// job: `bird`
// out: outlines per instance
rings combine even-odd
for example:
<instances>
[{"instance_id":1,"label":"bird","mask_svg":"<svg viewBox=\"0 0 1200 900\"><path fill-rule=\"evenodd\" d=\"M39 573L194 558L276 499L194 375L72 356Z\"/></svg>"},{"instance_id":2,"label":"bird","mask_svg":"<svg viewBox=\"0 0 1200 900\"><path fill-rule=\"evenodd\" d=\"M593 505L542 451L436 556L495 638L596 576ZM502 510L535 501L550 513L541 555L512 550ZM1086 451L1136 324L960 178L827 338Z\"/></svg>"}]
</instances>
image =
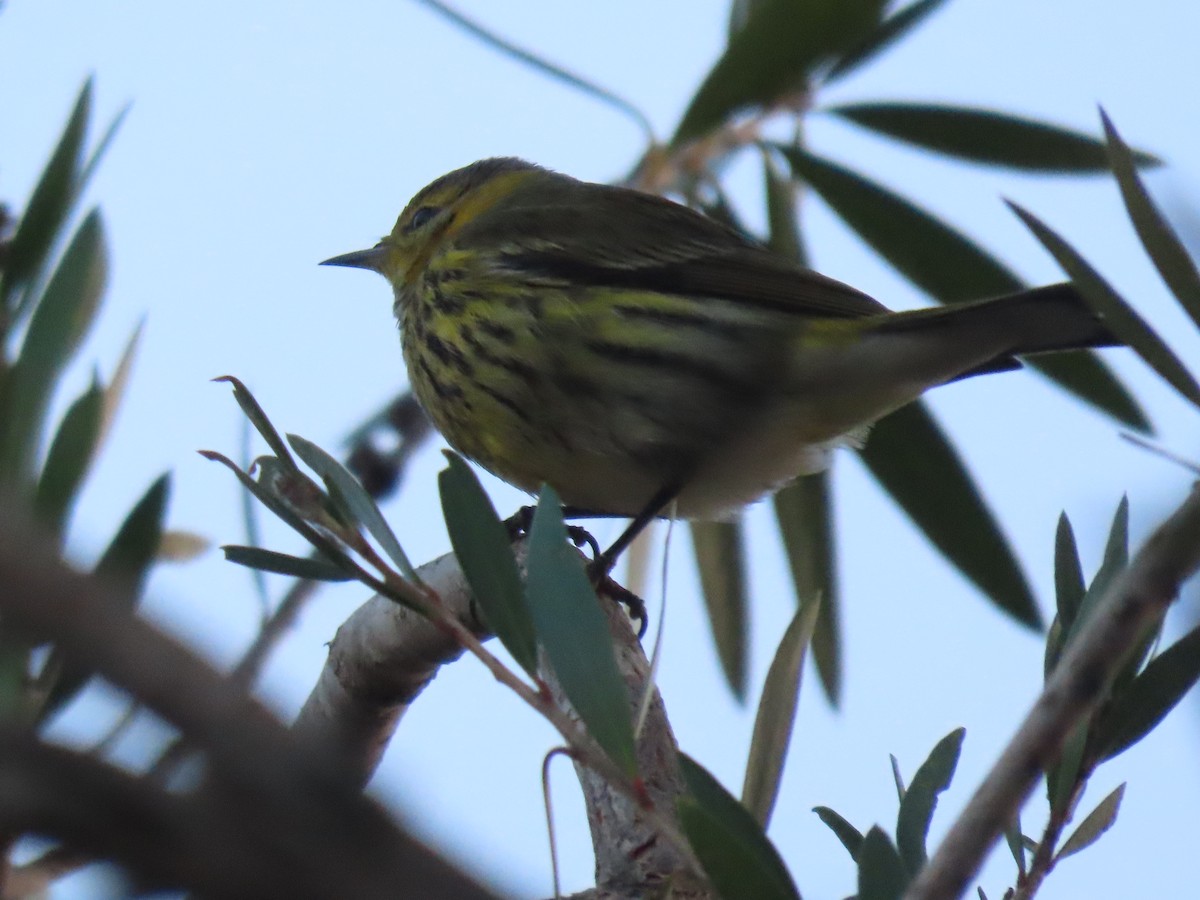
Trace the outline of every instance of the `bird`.
<instances>
[{"instance_id":1,"label":"bird","mask_svg":"<svg viewBox=\"0 0 1200 900\"><path fill-rule=\"evenodd\" d=\"M1020 368L1019 355L1116 345L1117 339L1068 282L979 301L896 312L857 289L786 259L739 232L678 202L629 188L583 181L514 157L487 158L447 173L420 190L402 210L391 232L369 249L342 254L321 264L374 270L391 283L409 379L416 396L450 446L506 482L532 494L548 483L574 514L629 517L632 523L597 563L605 573L641 529L654 518L721 519L801 476L823 470L837 446L862 446L873 423L934 387L966 377Z\"/></svg>"}]
</instances>

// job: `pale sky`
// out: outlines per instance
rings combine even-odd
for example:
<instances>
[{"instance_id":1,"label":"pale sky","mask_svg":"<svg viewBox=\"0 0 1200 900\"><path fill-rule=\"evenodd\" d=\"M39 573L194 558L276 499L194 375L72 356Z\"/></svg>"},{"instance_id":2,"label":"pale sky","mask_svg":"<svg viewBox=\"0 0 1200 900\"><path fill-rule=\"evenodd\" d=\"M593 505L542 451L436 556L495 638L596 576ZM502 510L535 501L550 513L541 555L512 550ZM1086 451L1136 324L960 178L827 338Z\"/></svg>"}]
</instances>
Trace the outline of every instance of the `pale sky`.
<instances>
[{"instance_id":1,"label":"pale sky","mask_svg":"<svg viewBox=\"0 0 1200 900\"><path fill-rule=\"evenodd\" d=\"M70 545L77 559L92 560L127 509L163 469L176 473L169 522L224 544L243 542L237 484L193 452L206 447L237 456L241 419L227 387L208 380L229 373L246 381L277 424L337 452L346 433L399 389L404 377L387 284L366 274L316 267L318 260L374 243L413 193L438 174L486 155L519 155L583 178L606 181L625 172L641 151L641 133L622 116L477 44L414 2L103 3L10 0L0 14L0 197L20 209L86 75L96 75L97 131L128 102L133 107L88 196L103 207L114 260L106 311L60 398L60 408L85 384L93 360L107 376L134 325L148 321L128 401L76 516ZM896 821L889 752L909 777L938 739L961 724L968 729L958 775L935 816L934 839L944 831L1037 693L1043 643L1000 615L946 566L846 451L835 462L847 664L843 709L831 712L809 679L771 833L807 899L844 897L854 891L852 863L810 808L828 804L861 829ZM1193 107L1200 6L1181 0L1135 5L1064 0L953 0L913 37L836 87L824 102L890 99L985 104L1095 132L1101 102L1127 139L1169 161L1150 183L1170 213L1196 221L1200 133ZM931 402L997 509L1049 617L1055 520L1064 508L1073 519L1089 577L1120 495L1128 493L1136 542L1186 493L1187 474L1120 441L1116 426L1028 373L971 380L936 391ZM445 670L406 718L371 789L410 825L471 870L517 898L551 894L538 770L555 736L469 659ZM977 237L1033 282L1062 277L999 198L1015 198L1077 244L1196 369L1200 339L1170 302L1124 221L1110 180L1030 177L932 159L816 115L807 130L813 147L920 201ZM580 4L462 0L462 10L635 102L666 137L723 44L727 3L698 0ZM1200 807L1195 710L1186 703L1154 736L1096 775L1084 810L1128 779L1122 816L1098 847L1064 863L1046 882L1043 898L1181 896L1194 889L1195 810ZM661 686L680 744L738 793L754 709L737 707L720 680L693 578L690 544L679 531L671 548L670 600ZM253 633L258 612L248 575L213 552L188 566L161 569L151 581L146 612L223 665L235 660ZM269 667L261 695L287 718L310 691L335 628L368 593L352 585L321 593ZM768 508L751 510L754 693L795 604ZM923 301L815 201L805 211L815 266L902 309ZM384 507L411 558L425 561L449 549L436 504L437 442L419 454L400 497ZM1166 446L1193 457L1200 442L1200 419L1125 350L1104 354L1138 394ZM554 773L565 890L590 885L593 865L578 791L565 766ZM63 736L82 740L121 709L99 690L63 721ZM759 175L753 161L732 167L728 182L748 222L761 222ZM995 898L1014 878L1012 859L998 849L980 881ZM54 896L93 897L103 888L81 876ZM502 514L522 502L516 491L486 482ZM149 725L124 742L124 758L142 759ZM302 549L282 528L266 528L271 547ZM1045 809L1034 797L1024 816L1035 837ZM1169 633L1187 625L1176 611Z\"/></svg>"}]
</instances>

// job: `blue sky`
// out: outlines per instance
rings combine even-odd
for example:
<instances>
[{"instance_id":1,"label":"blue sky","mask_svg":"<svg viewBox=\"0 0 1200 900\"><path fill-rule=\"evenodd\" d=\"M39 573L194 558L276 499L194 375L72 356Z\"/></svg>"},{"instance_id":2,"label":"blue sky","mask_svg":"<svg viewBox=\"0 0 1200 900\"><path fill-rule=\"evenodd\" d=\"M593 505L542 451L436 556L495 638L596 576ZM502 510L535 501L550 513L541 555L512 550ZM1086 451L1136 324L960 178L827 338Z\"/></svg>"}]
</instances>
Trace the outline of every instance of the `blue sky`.
<instances>
[{"instance_id":1,"label":"blue sky","mask_svg":"<svg viewBox=\"0 0 1200 900\"><path fill-rule=\"evenodd\" d=\"M0 13L0 196L20 207L85 76L96 75L98 123L132 102L132 110L89 194L104 210L114 259L107 308L84 353L108 374L133 327L146 318L143 347L125 408L76 517L71 547L81 561L94 558L127 508L161 470L176 472L170 522L222 543L242 540L234 480L193 453L203 447L236 454L241 423L228 389L208 379L234 373L252 388L278 425L337 451L344 435L400 388L404 377L386 284L365 274L316 268L317 261L376 241L414 191L442 172L487 155L519 155L590 180L622 175L642 151L640 131L621 115L481 47L414 2L88 3L11 0ZM837 460L835 485L844 587L847 676L844 709L832 713L808 684L772 833L807 897L842 897L853 890L851 863L809 809L828 804L862 827L895 821L888 752L909 775L937 740L960 724L968 730L957 782L939 808L935 835L948 824L1038 691L1042 643L994 612L909 526L848 452ZM1150 183L1169 211L1195 222L1200 128L1190 106L1200 8L1189 2L1161 0L1150 8L1069 0L954 0L914 37L837 87L823 102L895 99L987 104L1093 131L1102 102L1127 138L1170 162ZM1045 608L1050 603L1053 530L1060 510L1070 513L1090 572L1121 494L1129 493L1134 537L1144 534L1187 489L1186 474L1119 441L1115 426L1021 372L955 384L931 399L1005 523ZM464 864L519 897L550 894L538 775L553 735L469 660L445 670L405 721L372 788L405 820ZM930 159L815 114L807 132L816 151L847 161L978 236L1032 282L1061 276L999 199L1007 195L1034 211L1091 257L1189 361L1200 358L1200 341L1169 301L1121 215L1114 185L1104 180L1025 177ZM541 0L501 5L462 1L463 10L632 100L666 136L723 44L727 3L708 0L566 4ZM1182 895L1193 883L1194 810L1200 806L1196 721L1186 706L1147 741L1099 774L1085 804L1130 781L1119 823L1098 849L1066 863L1050 878L1043 897ZM753 718L721 686L693 580L689 544L679 534L672 547L671 602L661 685L680 743L737 791ZM212 553L191 565L164 568L152 579L148 613L222 664L235 660L254 630L258 610L246 574ZM284 716L292 715L311 687L335 628L366 595L352 586L321 594L269 668L261 693ZM902 309L924 301L814 201L805 211L815 266ZM751 511L755 685L795 604L768 510ZM386 509L411 557L424 560L447 551L433 484L442 459L433 445L418 457L403 494ZM1185 454L1200 444L1200 420L1124 350L1105 355L1143 400L1165 444ZM557 771L555 791L568 890L590 883L590 847L572 775ZM751 163L732 167L728 181L749 222L759 221L760 177ZM99 690L63 730L78 739L119 708ZM981 881L992 897L1010 882L1012 863L998 852ZM155 729L145 724L122 749L134 761ZM502 511L521 503L516 491L488 482ZM62 392L64 404L90 375L80 366ZM99 888L77 879L61 896L91 896ZM289 534L267 528L273 547L299 549ZM1036 800L1025 816L1029 830L1041 823Z\"/></svg>"}]
</instances>

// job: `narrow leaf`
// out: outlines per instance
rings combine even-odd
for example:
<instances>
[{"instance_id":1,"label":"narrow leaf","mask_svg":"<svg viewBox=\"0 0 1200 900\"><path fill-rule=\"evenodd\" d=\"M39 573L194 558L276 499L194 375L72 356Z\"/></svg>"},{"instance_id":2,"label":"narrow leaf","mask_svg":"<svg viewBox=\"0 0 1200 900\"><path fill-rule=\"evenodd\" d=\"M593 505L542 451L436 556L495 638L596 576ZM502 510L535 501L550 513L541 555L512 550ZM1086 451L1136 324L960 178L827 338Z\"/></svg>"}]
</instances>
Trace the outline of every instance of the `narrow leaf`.
<instances>
[{"instance_id":1,"label":"narrow leaf","mask_svg":"<svg viewBox=\"0 0 1200 900\"><path fill-rule=\"evenodd\" d=\"M966 729L958 728L940 741L917 771L909 785L899 809L896 831L897 848L909 873L914 874L922 868L926 860L926 840L939 795L949 787L956 768Z\"/></svg>"},{"instance_id":2,"label":"narrow leaf","mask_svg":"<svg viewBox=\"0 0 1200 900\"><path fill-rule=\"evenodd\" d=\"M828 84L846 75L888 48L920 23L943 4L946 0L919 0L889 16L864 40L854 45L831 67L824 79Z\"/></svg>"},{"instance_id":3,"label":"narrow leaf","mask_svg":"<svg viewBox=\"0 0 1200 900\"><path fill-rule=\"evenodd\" d=\"M97 445L103 445L113 423L122 402L139 346L145 320L137 325L126 344L119 359L108 384L104 390L103 411Z\"/></svg>"},{"instance_id":4,"label":"narrow leaf","mask_svg":"<svg viewBox=\"0 0 1200 900\"><path fill-rule=\"evenodd\" d=\"M690 795L679 798L678 807L684 830L707 875L722 898L789 898L799 900L799 894L779 854L753 816L706 770L682 752L679 756L680 770Z\"/></svg>"},{"instance_id":5,"label":"narrow leaf","mask_svg":"<svg viewBox=\"0 0 1200 900\"><path fill-rule=\"evenodd\" d=\"M297 435L288 434L287 439L300 458L323 479L332 492L336 493L345 504L357 523L366 528L397 566L404 577L410 582L419 583L419 578L391 528L386 521L375 502L358 481L341 463L317 445Z\"/></svg>"},{"instance_id":6,"label":"narrow leaf","mask_svg":"<svg viewBox=\"0 0 1200 900\"><path fill-rule=\"evenodd\" d=\"M160 562L181 563L191 562L206 553L210 548L212 543L208 538L194 532L178 529L169 529L163 532L158 549L157 558Z\"/></svg>"},{"instance_id":7,"label":"narrow leaf","mask_svg":"<svg viewBox=\"0 0 1200 900\"><path fill-rule=\"evenodd\" d=\"M1151 660L1123 693L1115 697L1097 726L1096 745L1101 748L1102 759L1109 759L1123 752L1149 734L1182 699L1200 679L1200 628L1199 626Z\"/></svg>"},{"instance_id":8,"label":"narrow leaf","mask_svg":"<svg viewBox=\"0 0 1200 900\"><path fill-rule=\"evenodd\" d=\"M827 827L829 827L848 852L853 860L857 862L862 843L864 839L862 834L840 815L830 808L822 806L818 806L813 810Z\"/></svg>"},{"instance_id":9,"label":"narrow leaf","mask_svg":"<svg viewBox=\"0 0 1200 900\"><path fill-rule=\"evenodd\" d=\"M24 213L10 244L0 285L0 308L10 308L14 293L33 279L55 243L77 191L78 174L91 106L92 85L90 78L84 85L57 145L29 199Z\"/></svg>"},{"instance_id":10,"label":"narrow leaf","mask_svg":"<svg viewBox=\"0 0 1200 900\"><path fill-rule=\"evenodd\" d=\"M438 474L438 482L443 514L453 549L485 621L520 666L534 678L537 674L537 651L533 623L507 531L471 468L456 453L445 451L449 466Z\"/></svg>"},{"instance_id":11,"label":"narrow leaf","mask_svg":"<svg viewBox=\"0 0 1200 900\"><path fill-rule=\"evenodd\" d=\"M100 433L104 392L94 380L88 390L74 401L64 415L51 444L37 484L35 499L35 508L42 522L59 538L63 536L70 513L94 456Z\"/></svg>"},{"instance_id":12,"label":"narrow leaf","mask_svg":"<svg viewBox=\"0 0 1200 900\"><path fill-rule=\"evenodd\" d=\"M1041 620L1032 592L1007 541L957 453L923 403L917 401L878 421L860 455L875 477L933 543L971 581L999 607L1027 626L1041 628Z\"/></svg>"},{"instance_id":13,"label":"narrow leaf","mask_svg":"<svg viewBox=\"0 0 1200 900\"><path fill-rule=\"evenodd\" d=\"M222 382L230 384L233 389L236 402L279 460L290 469L298 468L285 442L268 418L264 410L250 391L240 380L233 376L220 376L211 380L218 383Z\"/></svg>"},{"instance_id":14,"label":"narrow leaf","mask_svg":"<svg viewBox=\"0 0 1200 900\"><path fill-rule=\"evenodd\" d=\"M258 547L235 545L226 545L221 548L227 561L258 570L304 579L331 582L345 582L353 579L353 574L346 571L336 563L318 555L303 558Z\"/></svg>"},{"instance_id":15,"label":"narrow leaf","mask_svg":"<svg viewBox=\"0 0 1200 900\"><path fill-rule=\"evenodd\" d=\"M1013 858L1020 876L1025 876L1027 869L1025 849L1022 837L1022 829L1019 809L1005 828L1004 833L1006 843Z\"/></svg>"},{"instance_id":16,"label":"narrow leaf","mask_svg":"<svg viewBox=\"0 0 1200 900\"><path fill-rule=\"evenodd\" d=\"M1066 241L1031 213L1010 201L1009 205L1066 272L1092 307L1117 337L1129 346L1166 381L1196 406L1200 406L1200 387L1182 363L1157 335L1101 275Z\"/></svg>"},{"instance_id":17,"label":"narrow leaf","mask_svg":"<svg viewBox=\"0 0 1200 900\"><path fill-rule=\"evenodd\" d=\"M1127 497L1122 497L1114 515L1101 564L1079 603L1078 610L1066 632L1064 646L1070 645L1101 602L1111 585L1125 568L1128 561L1128 522L1129 510Z\"/></svg>"},{"instance_id":18,"label":"narrow leaf","mask_svg":"<svg viewBox=\"0 0 1200 900\"><path fill-rule=\"evenodd\" d=\"M164 474L155 481L129 512L93 569L95 575L110 582L119 590L123 602L133 609L139 601L149 569L156 557L163 530L170 489L170 474ZM39 721L43 721L70 701L92 677L92 672L74 663L72 659L54 648L47 663L47 669L58 673L39 713Z\"/></svg>"},{"instance_id":19,"label":"narrow leaf","mask_svg":"<svg viewBox=\"0 0 1200 900\"><path fill-rule=\"evenodd\" d=\"M799 208L796 182L786 173L780 170L773 152L768 148L762 148L768 229L768 246L776 253L802 266L806 266L808 257L799 228Z\"/></svg>"},{"instance_id":20,"label":"narrow leaf","mask_svg":"<svg viewBox=\"0 0 1200 900\"><path fill-rule=\"evenodd\" d=\"M1085 583L1074 534L1070 521L1065 512L1060 515L1056 532L1054 562L1054 570L1057 611L1062 626L1069 629L1073 623L1086 591Z\"/></svg>"},{"instance_id":21,"label":"narrow leaf","mask_svg":"<svg viewBox=\"0 0 1200 900\"><path fill-rule=\"evenodd\" d=\"M1107 171L1109 165L1104 142L1085 134L1055 125L992 110L956 106L893 102L851 104L831 107L827 111L876 132L937 152L975 162L1038 172L1066 174L1089 174ZM1139 152L1138 164L1155 165L1160 162L1151 155Z\"/></svg>"},{"instance_id":22,"label":"narrow leaf","mask_svg":"<svg viewBox=\"0 0 1200 900\"><path fill-rule=\"evenodd\" d=\"M1079 784L1088 737L1090 722L1086 720L1080 722L1066 739L1057 760L1046 774L1048 802L1053 813L1059 815L1065 814Z\"/></svg>"},{"instance_id":23,"label":"narrow leaf","mask_svg":"<svg viewBox=\"0 0 1200 900\"><path fill-rule=\"evenodd\" d=\"M439 0L419 0L424 4L495 50L548 76L578 90L627 115L637 123L650 143L655 141L652 127L646 115L630 102L608 90L600 87L575 74L532 53L499 36L458 12Z\"/></svg>"},{"instance_id":24,"label":"narrow leaf","mask_svg":"<svg viewBox=\"0 0 1200 900\"><path fill-rule=\"evenodd\" d=\"M798 177L806 181L844 222L906 278L941 303L950 304L1023 291L1027 287L1010 269L965 235L899 195L857 173L795 147L776 145ZM1127 425L1141 431L1148 430L1148 421L1130 394L1105 365L1089 350L1030 358L1028 365L1050 378L1062 388Z\"/></svg>"},{"instance_id":25,"label":"narrow leaf","mask_svg":"<svg viewBox=\"0 0 1200 900\"><path fill-rule=\"evenodd\" d=\"M853 44L878 22L881 6L880 0L814 0L800 5L791 0L764 0L751 9L743 27L731 34L724 54L712 68L691 101L670 143L675 148L722 125L732 113L752 106L771 105L787 94L802 91L811 72L819 65Z\"/></svg>"},{"instance_id":26,"label":"narrow leaf","mask_svg":"<svg viewBox=\"0 0 1200 900\"><path fill-rule=\"evenodd\" d=\"M575 548L568 543L559 498L552 488L543 485L528 540L526 591L537 635L565 695L593 737L623 772L632 776L636 770L630 703L626 687L617 667L608 623Z\"/></svg>"},{"instance_id":27,"label":"narrow leaf","mask_svg":"<svg viewBox=\"0 0 1200 900\"><path fill-rule=\"evenodd\" d=\"M1056 863L1067 857L1080 851L1096 842L1115 823L1126 785L1122 783L1105 797L1082 822L1062 846L1054 858Z\"/></svg>"},{"instance_id":28,"label":"narrow leaf","mask_svg":"<svg viewBox=\"0 0 1200 900\"><path fill-rule=\"evenodd\" d=\"M742 792L742 802L764 829L768 826L777 797L797 710L804 661L820 609L819 597L801 605L785 632L769 668L756 716Z\"/></svg>"},{"instance_id":29,"label":"narrow leaf","mask_svg":"<svg viewBox=\"0 0 1200 900\"><path fill-rule=\"evenodd\" d=\"M1146 251L1151 258L1164 281L1196 325L1200 327L1200 274L1194 261L1153 201L1137 173L1136 165L1141 162L1124 142L1103 109L1101 115L1107 140L1107 155L1117 180L1129 216Z\"/></svg>"},{"instance_id":30,"label":"narrow leaf","mask_svg":"<svg viewBox=\"0 0 1200 900\"><path fill-rule=\"evenodd\" d=\"M839 591L837 579L833 509L829 471L801 477L774 496L773 503L799 604L803 605L820 598L820 609L811 643L811 650L819 678L828 701L836 707L840 699L842 679Z\"/></svg>"},{"instance_id":31,"label":"narrow leaf","mask_svg":"<svg viewBox=\"0 0 1200 900\"><path fill-rule=\"evenodd\" d=\"M42 435L45 411L63 370L75 353L93 321L105 288L107 276L107 253L102 222L98 211L93 210L84 220L61 259L43 295L35 309L18 358L5 384L8 408L0 427L0 470L22 478L29 472Z\"/></svg>"},{"instance_id":32,"label":"narrow leaf","mask_svg":"<svg viewBox=\"0 0 1200 900\"><path fill-rule=\"evenodd\" d=\"M870 829L864 838L858 856L858 889L857 900L899 900L908 886L910 876L896 848L883 830L876 826Z\"/></svg>"},{"instance_id":33,"label":"narrow leaf","mask_svg":"<svg viewBox=\"0 0 1200 900\"><path fill-rule=\"evenodd\" d=\"M694 550L711 629L727 684L739 702L745 702L748 676L748 606L741 520L724 522L691 522L690 528Z\"/></svg>"}]
</instances>

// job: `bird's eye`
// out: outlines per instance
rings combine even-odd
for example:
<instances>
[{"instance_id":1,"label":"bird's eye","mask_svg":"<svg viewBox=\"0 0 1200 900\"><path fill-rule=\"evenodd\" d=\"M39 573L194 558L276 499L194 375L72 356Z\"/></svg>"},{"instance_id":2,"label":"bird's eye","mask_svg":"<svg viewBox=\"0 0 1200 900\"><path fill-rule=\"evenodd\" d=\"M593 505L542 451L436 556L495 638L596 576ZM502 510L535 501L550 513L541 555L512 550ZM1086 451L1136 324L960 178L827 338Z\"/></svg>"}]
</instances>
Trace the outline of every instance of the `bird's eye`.
<instances>
[{"instance_id":1,"label":"bird's eye","mask_svg":"<svg viewBox=\"0 0 1200 900\"><path fill-rule=\"evenodd\" d=\"M411 232L419 229L426 225L439 211L436 207L422 206L417 209L411 217L407 226L406 230Z\"/></svg>"}]
</instances>

